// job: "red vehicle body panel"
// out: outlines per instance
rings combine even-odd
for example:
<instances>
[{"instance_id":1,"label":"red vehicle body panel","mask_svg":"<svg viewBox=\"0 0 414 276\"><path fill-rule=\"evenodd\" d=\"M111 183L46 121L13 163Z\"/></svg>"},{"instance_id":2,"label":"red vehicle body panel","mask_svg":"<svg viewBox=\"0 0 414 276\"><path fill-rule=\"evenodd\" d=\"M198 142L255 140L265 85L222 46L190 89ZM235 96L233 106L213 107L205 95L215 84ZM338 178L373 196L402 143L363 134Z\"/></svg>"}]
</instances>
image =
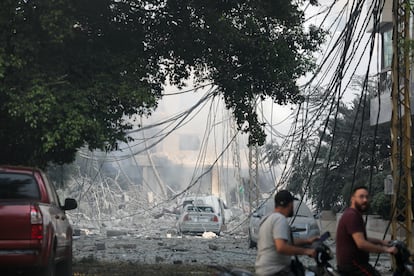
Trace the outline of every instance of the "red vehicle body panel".
<instances>
[{"instance_id":1,"label":"red vehicle body panel","mask_svg":"<svg viewBox=\"0 0 414 276\"><path fill-rule=\"evenodd\" d=\"M32 168L20 167L0 166L0 186L3 176L3 182L8 184L8 190L13 183L8 176L12 177L17 175L32 180L38 185L32 198L29 191L23 191L28 198L8 198L4 196L6 188L0 191L0 267L43 267L48 265L50 256L55 256L54 262L63 259L72 258L72 229L66 217L64 209L60 204L56 194L55 189L41 170ZM40 220L37 224L40 230L40 238L32 238L32 210L36 210L40 214Z\"/></svg>"}]
</instances>

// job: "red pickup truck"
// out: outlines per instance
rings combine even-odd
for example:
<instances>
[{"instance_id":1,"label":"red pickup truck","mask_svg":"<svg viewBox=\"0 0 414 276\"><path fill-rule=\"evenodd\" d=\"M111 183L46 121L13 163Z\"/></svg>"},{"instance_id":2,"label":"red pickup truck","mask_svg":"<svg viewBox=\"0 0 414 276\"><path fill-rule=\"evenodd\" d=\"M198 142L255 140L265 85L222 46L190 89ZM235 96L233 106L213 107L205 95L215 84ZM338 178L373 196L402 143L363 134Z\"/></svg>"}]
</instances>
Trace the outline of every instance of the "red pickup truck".
<instances>
[{"instance_id":1,"label":"red pickup truck","mask_svg":"<svg viewBox=\"0 0 414 276\"><path fill-rule=\"evenodd\" d=\"M0 274L5 275L4 271L11 272L30 271L30 275L45 275L49 276L56 275L72 276L72 229L64 211L74 209L78 206L76 200L67 198L62 207L55 189L43 171L35 168L23 167L0 166Z\"/></svg>"}]
</instances>

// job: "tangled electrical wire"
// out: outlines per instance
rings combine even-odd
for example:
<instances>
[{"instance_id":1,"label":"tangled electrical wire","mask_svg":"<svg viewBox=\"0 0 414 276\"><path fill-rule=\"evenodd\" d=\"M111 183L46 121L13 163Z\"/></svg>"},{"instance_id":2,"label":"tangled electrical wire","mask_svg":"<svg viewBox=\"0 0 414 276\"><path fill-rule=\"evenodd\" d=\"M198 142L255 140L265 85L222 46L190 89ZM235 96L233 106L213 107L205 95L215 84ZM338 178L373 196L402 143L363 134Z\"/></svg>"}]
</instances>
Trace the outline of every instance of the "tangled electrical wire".
<instances>
[{"instance_id":1,"label":"tangled electrical wire","mask_svg":"<svg viewBox=\"0 0 414 276\"><path fill-rule=\"evenodd\" d=\"M373 58L375 51L375 45L378 44L376 32L383 7L383 2L378 0L370 1L362 1L333 1L327 5L321 5L319 10L309 15L306 21L316 20L320 21L320 25L330 34L330 38L327 42L324 51L312 76L308 78L305 84L301 85L301 90L305 100L293 109L292 113L278 123L273 125L274 112L273 107L269 118L263 113L263 107L258 104L258 108L262 110L262 118L267 132L271 139L278 139L284 152L284 163L278 178L276 172L271 172L269 181L276 184L267 194L272 194L277 190L286 186L294 170L293 164L302 162L306 151L312 158L311 166L305 169L306 181L303 185L302 200L308 192L316 165L320 157L320 150L330 122L333 124L328 154L325 160L325 174L323 178L322 187L326 185L331 157L336 136L338 115L340 105L350 88L351 83L363 69L363 84L359 96L356 115L349 136L345 151L356 141L351 138L358 132L357 147L361 146L362 126L356 130L357 120L364 120L365 109L368 92L368 80L372 74ZM206 94L194 105L190 108L165 120L135 129L128 133L130 135L149 130L156 130L148 136L135 139L135 144L128 144L122 149L129 152L125 154L107 155L104 162L117 162L128 159L132 159L136 161L134 157L147 151L165 140L169 135L189 122L214 99L216 95L214 85L209 84L195 89L211 87ZM220 124L213 120L216 110L210 106L210 123L206 127L200 152L195 162L194 173L189 183L181 190L164 199L164 202L171 202L187 192L196 185L201 177L210 172L213 167L223 156L225 152L232 149L232 143L237 142L238 132L232 134L217 153L217 159L204 170L205 162L208 140L214 129L213 125ZM284 121L293 121L287 135L281 132L277 126ZM352 186L355 181L358 165L358 155L355 160ZM92 159L87 153L81 151L80 156L87 159ZM176 95L194 90L182 91L184 92L171 93L167 95ZM234 123L230 119L220 123ZM374 159L375 138L372 155ZM372 180L371 174L369 184L371 188ZM375 134L379 125L376 124ZM372 32L367 32L372 26ZM239 160L236 166L241 166Z\"/></svg>"}]
</instances>

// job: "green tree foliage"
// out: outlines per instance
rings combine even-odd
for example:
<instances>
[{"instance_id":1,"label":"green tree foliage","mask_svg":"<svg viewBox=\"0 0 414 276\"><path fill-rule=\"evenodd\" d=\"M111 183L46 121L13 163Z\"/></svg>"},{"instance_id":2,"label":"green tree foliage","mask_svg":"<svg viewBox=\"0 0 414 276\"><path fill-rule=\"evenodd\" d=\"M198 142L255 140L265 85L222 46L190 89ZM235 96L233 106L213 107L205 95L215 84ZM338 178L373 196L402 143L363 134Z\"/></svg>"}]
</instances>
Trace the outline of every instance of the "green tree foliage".
<instances>
[{"instance_id":1,"label":"green tree foliage","mask_svg":"<svg viewBox=\"0 0 414 276\"><path fill-rule=\"evenodd\" d=\"M147 1L128 0L124 1L100 0L81 1L49 0L5 0L0 3L0 142L0 163L27 164L44 167L50 161L60 164L72 161L78 148L86 144L92 149L111 150L117 148L117 142L131 139L125 132L132 127L130 119L135 114L150 116L162 94L162 87L167 81L182 88L186 79L193 75L199 83L210 82L218 86L217 94L224 98L228 108L232 109L240 129L251 133L250 143L264 143L264 132L254 111L254 100L258 97L270 97L278 104L301 101L296 80L314 67L313 54L323 40L323 31L314 27L304 28L304 15L298 6L308 1L232 1L161 0Z\"/></svg>"},{"instance_id":2,"label":"green tree foliage","mask_svg":"<svg viewBox=\"0 0 414 276\"><path fill-rule=\"evenodd\" d=\"M280 163L283 157L283 152L280 145L276 141L272 141L269 143L265 144L262 150L263 159L264 163L268 164L270 167Z\"/></svg>"},{"instance_id":3,"label":"green tree foliage","mask_svg":"<svg viewBox=\"0 0 414 276\"><path fill-rule=\"evenodd\" d=\"M371 211L384 216L389 212L390 197L384 195L384 179L390 172L389 158L390 152L390 137L388 125L379 126L375 135L375 127L369 125L369 100L362 100L360 105L358 97L349 106L341 103L336 120L331 115L325 134L320 131L319 136L323 140L308 189L309 195L318 210L334 210L339 211L348 205L352 186L365 185L371 189L372 198ZM303 150L299 162L295 163L292 175L289 181L289 187L296 192L303 193L309 178L310 171L314 163L314 157L318 144L307 145L307 150Z\"/></svg>"}]
</instances>

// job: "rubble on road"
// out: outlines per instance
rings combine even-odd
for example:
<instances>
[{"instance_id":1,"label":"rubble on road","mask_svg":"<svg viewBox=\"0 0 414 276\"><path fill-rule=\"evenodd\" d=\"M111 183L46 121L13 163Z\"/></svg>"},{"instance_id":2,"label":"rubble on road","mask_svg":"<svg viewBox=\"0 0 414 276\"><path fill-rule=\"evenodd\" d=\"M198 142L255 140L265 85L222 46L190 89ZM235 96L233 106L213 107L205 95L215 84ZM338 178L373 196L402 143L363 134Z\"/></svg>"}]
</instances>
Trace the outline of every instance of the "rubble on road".
<instances>
[{"instance_id":1,"label":"rubble on road","mask_svg":"<svg viewBox=\"0 0 414 276\"><path fill-rule=\"evenodd\" d=\"M147 237L140 235L133 235L130 233L126 235L106 237L97 235L84 235L75 240L73 254L75 261L81 261L84 259L91 259L106 262L117 261L132 262L142 264L175 264L179 263L186 264L226 265L246 267L254 265L256 254L256 250L247 248L246 236L223 236L212 238L204 238L201 236L176 236L169 238L167 236L151 237Z\"/></svg>"}]
</instances>

